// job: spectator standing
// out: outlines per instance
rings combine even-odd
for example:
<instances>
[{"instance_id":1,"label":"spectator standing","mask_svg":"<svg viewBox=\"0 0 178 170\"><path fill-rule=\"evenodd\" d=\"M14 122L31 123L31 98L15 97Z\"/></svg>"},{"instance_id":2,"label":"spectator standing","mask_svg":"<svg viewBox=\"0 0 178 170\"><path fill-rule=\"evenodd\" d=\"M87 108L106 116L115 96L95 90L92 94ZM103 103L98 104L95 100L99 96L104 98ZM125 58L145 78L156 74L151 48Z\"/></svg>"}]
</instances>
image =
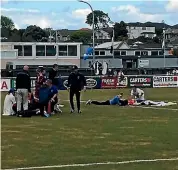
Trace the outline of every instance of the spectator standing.
<instances>
[{"instance_id":1,"label":"spectator standing","mask_svg":"<svg viewBox=\"0 0 178 170\"><path fill-rule=\"evenodd\" d=\"M58 75L57 76L58 70L58 65L56 64L54 64L52 69L49 71L49 76L48 77L51 81L52 79L52 84L58 86L58 80L56 79Z\"/></svg>"},{"instance_id":2,"label":"spectator standing","mask_svg":"<svg viewBox=\"0 0 178 170\"><path fill-rule=\"evenodd\" d=\"M67 86L69 91L70 88L69 97L70 99L71 113L74 113L74 104L73 99L75 93L76 96L77 105L78 113L81 113L80 106L80 94L82 89L86 90L86 80L84 76L78 72L78 70L77 66L74 66L72 71L68 78L68 84Z\"/></svg>"},{"instance_id":3,"label":"spectator standing","mask_svg":"<svg viewBox=\"0 0 178 170\"><path fill-rule=\"evenodd\" d=\"M38 100L39 100L39 91L42 86L45 82L46 80L45 73L45 69L43 67L39 67L41 68L38 68L37 73L35 84L35 99Z\"/></svg>"},{"instance_id":4,"label":"spectator standing","mask_svg":"<svg viewBox=\"0 0 178 170\"><path fill-rule=\"evenodd\" d=\"M29 68L26 64L23 68L23 71L18 73L16 78L16 82L17 98L17 114L18 116L21 115L25 114L26 111L28 111L28 94L32 93L31 92L31 81L30 76L28 72ZM23 111L22 108L22 104L23 106Z\"/></svg>"}]
</instances>

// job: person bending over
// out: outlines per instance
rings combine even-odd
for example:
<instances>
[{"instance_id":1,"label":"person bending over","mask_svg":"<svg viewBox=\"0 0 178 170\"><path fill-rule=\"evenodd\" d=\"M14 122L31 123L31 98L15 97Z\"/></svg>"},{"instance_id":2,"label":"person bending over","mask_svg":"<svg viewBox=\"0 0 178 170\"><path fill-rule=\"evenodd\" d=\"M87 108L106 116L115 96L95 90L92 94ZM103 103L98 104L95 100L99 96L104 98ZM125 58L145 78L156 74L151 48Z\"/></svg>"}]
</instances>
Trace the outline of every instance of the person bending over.
<instances>
[{"instance_id":1,"label":"person bending over","mask_svg":"<svg viewBox=\"0 0 178 170\"><path fill-rule=\"evenodd\" d=\"M144 95L144 91L136 87L132 87L134 88L131 90L131 95L132 99L136 99L137 102L141 102L145 100Z\"/></svg>"},{"instance_id":2,"label":"person bending over","mask_svg":"<svg viewBox=\"0 0 178 170\"><path fill-rule=\"evenodd\" d=\"M120 93L120 94L109 100L103 102L97 101L88 100L86 103L86 105L94 104L95 105L118 105L123 106L128 105L128 100L126 100L122 99L123 93Z\"/></svg>"}]
</instances>

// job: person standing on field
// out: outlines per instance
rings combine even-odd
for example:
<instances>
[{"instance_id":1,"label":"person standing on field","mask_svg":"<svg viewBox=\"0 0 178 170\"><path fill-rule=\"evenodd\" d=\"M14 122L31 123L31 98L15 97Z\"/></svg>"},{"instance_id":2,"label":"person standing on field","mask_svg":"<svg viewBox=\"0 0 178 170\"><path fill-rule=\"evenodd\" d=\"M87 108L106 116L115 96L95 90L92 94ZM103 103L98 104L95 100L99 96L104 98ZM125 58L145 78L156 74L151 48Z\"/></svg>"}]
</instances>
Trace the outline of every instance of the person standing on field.
<instances>
[{"instance_id":1,"label":"person standing on field","mask_svg":"<svg viewBox=\"0 0 178 170\"><path fill-rule=\"evenodd\" d=\"M68 79L67 89L69 90L70 105L71 107L71 113L74 113L75 107L74 109L74 104L73 99L75 93L76 96L77 105L78 113L81 113L80 106L80 99L81 91L82 89L86 90L86 80L84 76L78 72L78 68L79 67L75 66L74 65L73 70L69 76Z\"/></svg>"},{"instance_id":2,"label":"person standing on field","mask_svg":"<svg viewBox=\"0 0 178 170\"><path fill-rule=\"evenodd\" d=\"M18 73L16 78L16 82L17 98L17 114L18 116L22 115L21 116L25 115L25 112L28 111L28 96L31 92L31 81L30 76L28 72L29 68L26 64L23 68L23 71ZM22 108L22 104L23 106L23 111Z\"/></svg>"},{"instance_id":3,"label":"person standing on field","mask_svg":"<svg viewBox=\"0 0 178 170\"><path fill-rule=\"evenodd\" d=\"M58 86L58 82L57 78L58 74L57 76L58 70L58 65L56 64L54 64L52 69L49 71L49 76L48 77L51 81L52 79L52 84L56 86Z\"/></svg>"}]
</instances>

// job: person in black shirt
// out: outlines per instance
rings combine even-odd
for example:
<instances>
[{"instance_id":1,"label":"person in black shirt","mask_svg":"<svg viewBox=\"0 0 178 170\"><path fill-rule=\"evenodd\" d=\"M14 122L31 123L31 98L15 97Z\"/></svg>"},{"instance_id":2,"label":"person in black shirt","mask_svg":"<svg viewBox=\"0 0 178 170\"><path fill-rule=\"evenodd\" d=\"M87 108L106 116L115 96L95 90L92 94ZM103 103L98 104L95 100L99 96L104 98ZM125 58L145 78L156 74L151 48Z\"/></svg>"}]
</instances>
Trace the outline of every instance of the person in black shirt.
<instances>
[{"instance_id":1,"label":"person in black shirt","mask_svg":"<svg viewBox=\"0 0 178 170\"><path fill-rule=\"evenodd\" d=\"M17 110L18 116L21 115L23 115L28 109L28 94L31 93L31 81L30 77L29 72L28 73L29 68L28 66L24 66L23 69L23 71L18 73L16 78L16 82L17 98ZM23 103L23 111L24 111L22 114L21 106Z\"/></svg>"},{"instance_id":2,"label":"person in black shirt","mask_svg":"<svg viewBox=\"0 0 178 170\"><path fill-rule=\"evenodd\" d=\"M80 94L82 89L86 90L86 80L84 76L78 72L78 70L77 66L74 66L72 71L68 78L68 82L67 86L69 90L70 88L70 99L71 113L75 112L74 111L74 104L73 99L75 93L76 96L77 105L78 113L81 113L80 106Z\"/></svg>"},{"instance_id":3,"label":"person in black shirt","mask_svg":"<svg viewBox=\"0 0 178 170\"><path fill-rule=\"evenodd\" d=\"M57 77L58 69L58 65L56 64L54 64L53 67L49 72L49 79L52 80L52 84L56 86L58 85L58 82L56 78Z\"/></svg>"}]
</instances>

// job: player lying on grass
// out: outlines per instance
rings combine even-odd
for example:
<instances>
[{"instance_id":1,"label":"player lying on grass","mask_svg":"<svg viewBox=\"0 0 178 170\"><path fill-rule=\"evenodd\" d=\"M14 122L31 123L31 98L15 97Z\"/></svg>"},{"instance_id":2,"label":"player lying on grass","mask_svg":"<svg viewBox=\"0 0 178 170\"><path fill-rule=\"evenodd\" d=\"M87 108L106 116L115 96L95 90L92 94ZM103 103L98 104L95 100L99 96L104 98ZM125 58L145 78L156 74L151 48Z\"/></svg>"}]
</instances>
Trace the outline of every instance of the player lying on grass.
<instances>
[{"instance_id":1,"label":"player lying on grass","mask_svg":"<svg viewBox=\"0 0 178 170\"><path fill-rule=\"evenodd\" d=\"M88 100L86 103L86 105L94 104L95 105L115 105L124 106L128 105L128 100L122 99L123 93L120 93L120 94L109 100L108 100L101 102L102 101Z\"/></svg>"},{"instance_id":2,"label":"player lying on grass","mask_svg":"<svg viewBox=\"0 0 178 170\"><path fill-rule=\"evenodd\" d=\"M141 102L145 100L144 95L144 91L136 87L132 87L134 88L131 90L131 95L132 99L136 99L137 102Z\"/></svg>"}]
</instances>

